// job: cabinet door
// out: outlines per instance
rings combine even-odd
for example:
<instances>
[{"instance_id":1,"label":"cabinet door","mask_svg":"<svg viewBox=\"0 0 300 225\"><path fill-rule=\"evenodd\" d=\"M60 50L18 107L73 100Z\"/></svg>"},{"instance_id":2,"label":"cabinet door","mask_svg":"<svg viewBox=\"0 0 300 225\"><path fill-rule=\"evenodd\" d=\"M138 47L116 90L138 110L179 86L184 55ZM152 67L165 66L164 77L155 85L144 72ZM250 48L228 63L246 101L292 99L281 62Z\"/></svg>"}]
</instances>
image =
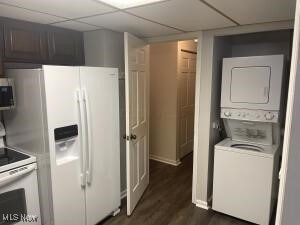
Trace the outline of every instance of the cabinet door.
<instances>
[{"instance_id":1,"label":"cabinet door","mask_svg":"<svg viewBox=\"0 0 300 225\"><path fill-rule=\"evenodd\" d=\"M7 60L13 59L19 61L42 62L47 58L46 50L46 32L41 25L25 22L11 20L4 23L4 55Z\"/></svg>"},{"instance_id":2,"label":"cabinet door","mask_svg":"<svg viewBox=\"0 0 300 225\"><path fill-rule=\"evenodd\" d=\"M48 38L49 58L52 63L71 65L79 65L84 64L83 42L83 38L82 33L65 29L55 28L54 27L49 29L48 34Z\"/></svg>"}]
</instances>

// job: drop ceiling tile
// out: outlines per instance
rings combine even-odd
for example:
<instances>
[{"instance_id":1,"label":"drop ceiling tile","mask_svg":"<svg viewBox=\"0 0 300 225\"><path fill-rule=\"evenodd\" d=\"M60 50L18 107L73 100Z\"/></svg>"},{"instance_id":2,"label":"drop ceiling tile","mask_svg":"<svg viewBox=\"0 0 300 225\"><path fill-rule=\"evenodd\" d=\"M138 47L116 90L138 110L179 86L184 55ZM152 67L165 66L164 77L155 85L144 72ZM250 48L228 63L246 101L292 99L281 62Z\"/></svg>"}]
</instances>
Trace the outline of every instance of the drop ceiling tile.
<instances>
[{"instance_id":1,"label":"drop ceiling tile","mask_svg":"<svg viewBox=\"0 0 300 225\"><path fill-rule=\"evenodd\" d=\"M76 21L70 20L69 21L65 21L57 23L51 24L51 25L64 28L80 31L88 31L100 29L102 28L92 25L91 25L84 23Z\"/></svg>"},{"instance_id":2,"label":"drop ceiling tile","mask_svg":"<svg viewBox=\"0 0 300 225\"><path fill-rule=\"evenodd\" d=\"M131 13L148 19L154 21L173 27L183 30L187 31L191 31L211 29L223 27L234 26L235 24L206 5L198 0L174 0L148 5L130 9L126 10Z\"/></svg>"},{"instance_id":3,"label":"drop ceiling tile","mask_svg":"<svg viewBox=\"0 0 300 225\"><path fill-rule=\"evenodd\" d=\"M225 0L205 0L210 4L227 15L241 24L248 24L268 22L276 21L289 20L294 18L296 0Z\"/></svg>"},{"instance_id":4,"label":"drop ceiling tile","mask_svg":"<svg viewBox=\"0 0 300 225\"><path fill-rule=\"evenodd\" d=\"M34 22L45 24L53 23L55 22L62 21L65 19L58 17L41 13L28 10L20 8L10 6L6 5L0 4L0 16L3 17L7 17L17 19Z\"/></svg>"},{"instance_id":5,"label":"drop ceiling tile","mask_svg":"<svg viewBox=\"0 0 300 225\"><path fill-rule=\"evenodd\" d=\"M149 37L181 33L180 31L170 28L148 21L128 14L123 12L114 12L116 13L111 13L103 15L95 16L87 18L80 19L79 21L85 22L91 24L113 30L121 32L129 32L141 37Z\"/></svg>"},{"instance_id":6,"label":"drop ceiling tile","mask_svg":"<svg viewBox=\"0 0 300 225\"><path fill-rule=\"evenodd\" d=\"M46 13L71 19L76 18L94 15L114 11L115 9L100 2L96 0L0 0L1 2L13 5Z\"/></svg>"}]
</instances>

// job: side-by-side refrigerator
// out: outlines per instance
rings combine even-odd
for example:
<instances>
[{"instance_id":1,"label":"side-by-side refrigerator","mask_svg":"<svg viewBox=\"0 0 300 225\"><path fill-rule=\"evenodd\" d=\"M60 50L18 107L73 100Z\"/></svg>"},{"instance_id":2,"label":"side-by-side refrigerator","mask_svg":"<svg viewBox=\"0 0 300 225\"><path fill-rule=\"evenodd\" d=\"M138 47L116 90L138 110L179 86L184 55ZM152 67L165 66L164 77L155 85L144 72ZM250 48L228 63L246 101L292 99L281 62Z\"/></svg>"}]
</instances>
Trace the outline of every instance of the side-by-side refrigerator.
<instances>
[{"instance_id":1,"label":"side-by-side refrigerator","mask_svg":"<svg viewBox=\"0 0 300 225\"><path fill-rule=\"evenodd\" d=\"M7 145L21 149L35 155L38 160L39 191L42 217L43 224L68 225L94 225L110 214L118 211L120 204L120 163L119 140L119 113L118 70L111 68L85 67L57 66L42 66L41 68L29 69L11 69L6 71L6 76L14 79L17 104L16 108L3 116L7 132Z\"/></svg>"}]
</instances>

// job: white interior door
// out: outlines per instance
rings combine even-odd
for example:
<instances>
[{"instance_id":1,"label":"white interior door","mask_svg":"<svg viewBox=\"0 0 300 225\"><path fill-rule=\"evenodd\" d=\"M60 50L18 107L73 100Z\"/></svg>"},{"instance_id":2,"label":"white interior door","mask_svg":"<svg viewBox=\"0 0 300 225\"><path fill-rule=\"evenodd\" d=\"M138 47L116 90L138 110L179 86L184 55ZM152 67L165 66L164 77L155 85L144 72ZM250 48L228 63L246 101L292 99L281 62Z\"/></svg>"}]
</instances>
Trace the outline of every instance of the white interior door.
<instances>
[{"instance_id":1,"label":"white interior door","mask_svg":"<svg viewBox=\"0 0 300 225\"><path fill-rule=\"evenodd\" d=\"M126 96L126 133L127 137L126 150L127 154L126 158L127 172L127 215L131 215L139 200L147 187L149 183L149 112L149 47L145 42L134 36L128 33L124 33L125 59L125 74Z\"/></svg>"},{"instance_id":2,"label":"white interior door","mask_svg":"<svg viewBox=\"0 0 300 225\"><path fill-rule=\"evenodd\" d=\"M195 89L196 67L196 61L197 55L193 52L182 51L180 48L179 56L178 71L179 69L178 80L178 101L179 125L179 153L181 159L182 157L193 151L194 126L195 97Z\"/></svg>"}]
</instances>

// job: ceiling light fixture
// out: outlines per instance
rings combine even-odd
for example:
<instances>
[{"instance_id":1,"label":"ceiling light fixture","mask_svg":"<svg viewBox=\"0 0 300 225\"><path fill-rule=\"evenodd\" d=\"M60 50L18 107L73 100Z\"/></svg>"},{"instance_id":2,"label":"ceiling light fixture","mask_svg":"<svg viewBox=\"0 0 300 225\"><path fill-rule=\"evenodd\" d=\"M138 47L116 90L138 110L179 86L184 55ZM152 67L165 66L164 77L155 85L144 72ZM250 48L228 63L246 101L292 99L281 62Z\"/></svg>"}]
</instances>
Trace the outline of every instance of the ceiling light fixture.
<instances>
[{"instance_id":1,"label":"ceiling light fixture","mask_svg":"<svg viewBox=\"0 0 300 225\"><path fill-rule=\"evenodd\" d=\"M159 2L165 0L97 0L99 1L110 5L116 7L120 9L123 9L132 7L139 6L151 3Z\"/></svg>"}]
</instances>

